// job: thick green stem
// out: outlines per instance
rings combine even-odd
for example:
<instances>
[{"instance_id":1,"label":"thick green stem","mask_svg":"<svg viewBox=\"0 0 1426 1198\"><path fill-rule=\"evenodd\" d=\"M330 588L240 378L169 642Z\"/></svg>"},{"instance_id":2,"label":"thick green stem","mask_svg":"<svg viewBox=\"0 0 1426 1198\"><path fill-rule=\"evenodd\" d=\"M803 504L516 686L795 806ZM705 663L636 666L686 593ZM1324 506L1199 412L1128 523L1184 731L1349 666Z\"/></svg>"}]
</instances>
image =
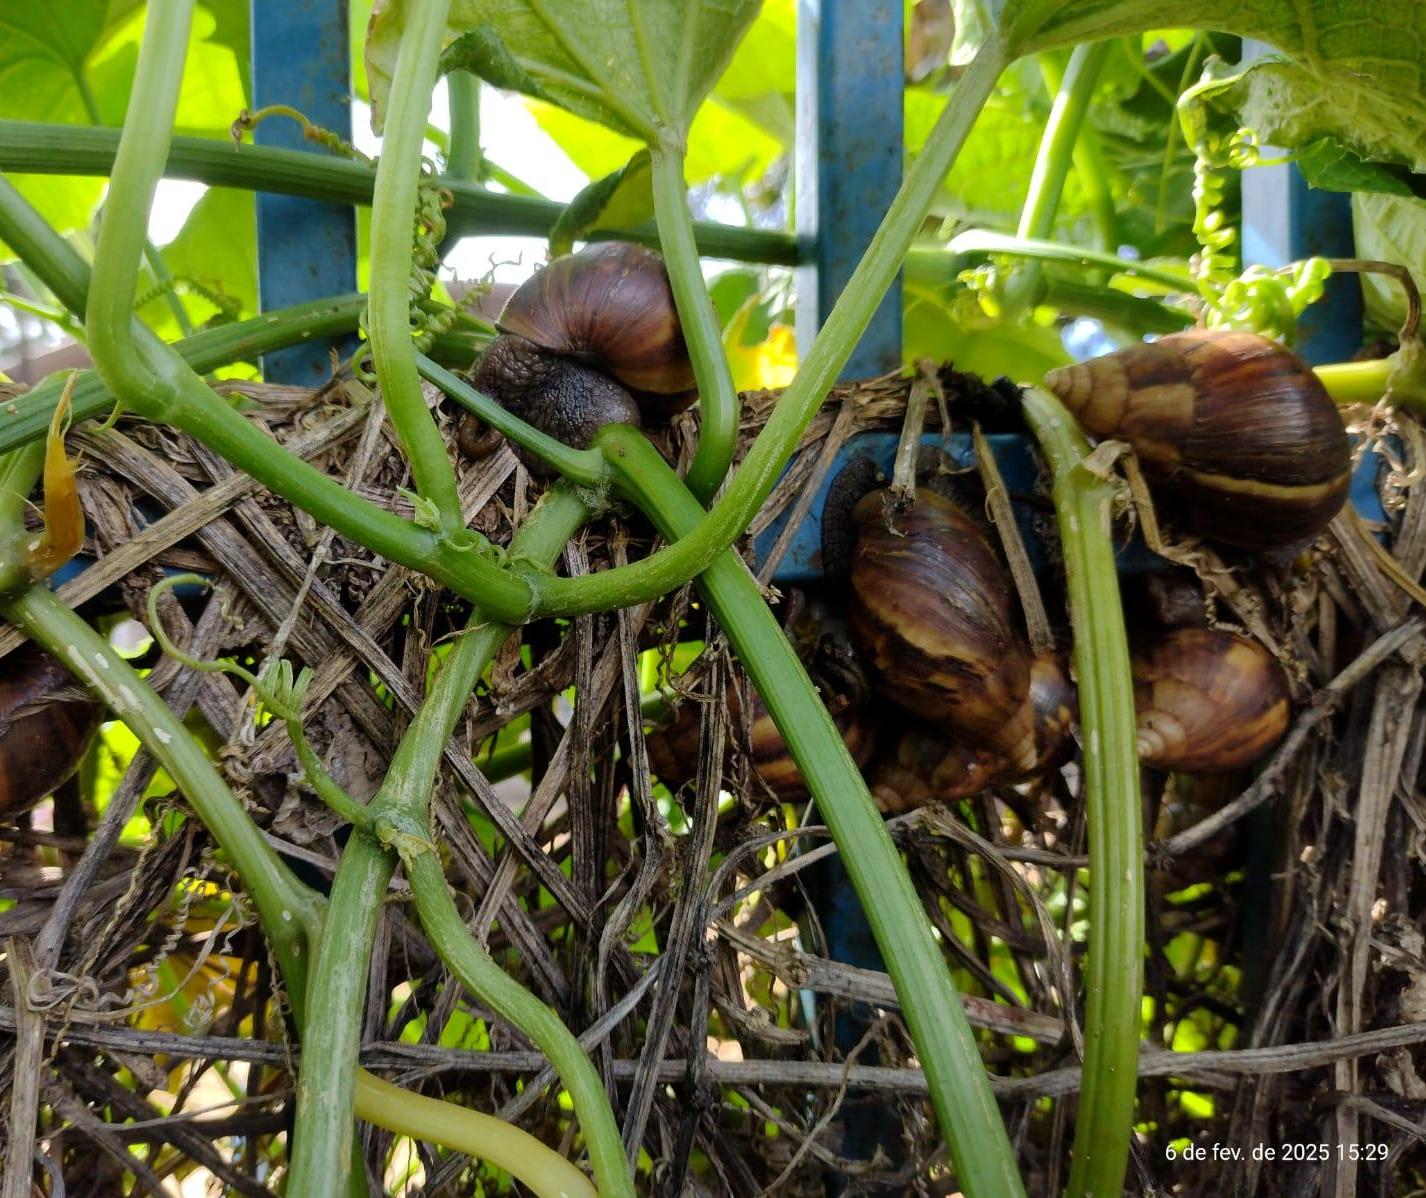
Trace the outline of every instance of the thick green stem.
<instances>
[{"instance_id":1,"label":"thick green stem","mask_svg":"<svg viewBox=\"0 0 1426 1198\"><path fill-rule=\"evenodd\" d=\"M1118 230L1114 199L1107 182L1109 170L1095 128L1082 122L1074 145L1073 158L1076 175L1087 200L1096 235L1096 249L1110 254L1117 248ZM1052 54L1042 53L1036 57L1049 92L1059 93L1065 79L1059 61Z\"/></svg>"},{"instance_id":2,"label":"thick green stem","mask_svg":"<svg viewBox=\"0 0 1426 1198\"><path fill-rule=\"evenodd\" d=\"M62 305L77 316L83 318L88 297L89 268L73 247L52 229L37 210L22 196L7 177L0 175L0 238L18 254L25 265L54 295Z\"/></svg>"},{"instance_id":3,"label":"thick green stem","mask_svg":"<svg viewBox=\"0 0 1426 1198\"><path fill-rule=\"evenodd\" d=\"M355 1096L362 1021L366 999L369 961L382 902L394 869L394 861L374 838L360 830L352 830L330 891L328 912L316 949L308 986L313 997L320 996L321 1018L309 1020L304 1028L296 1098L296 1116L290 1152L289 1192L319 1198L344 1193L353 1159ZM400 762L399 752L391 762L392 777Z\"/></svg>"},{"instance_id":4,"label":"thick green stem","mask_svg":"<svg viewBox=\"0 0 1426 1198\"><path fill-rule=\"evenodd\" d=\"M296 1008L301 1011L307 970L307 945L320 923L322 901L293 877L233 796L202 747L169 708L121 656L81 618L44 586L35 586L0 600L0 613L54 654L129 727L163 768L178 782L185 798L211 832L240 877L260 917Z\"/></svg>"},{"instance_id":5,"label":"thick green stem","mask_svg":"<svg viewBox=\"0 0 1426 1198\"><path fill-rule=\"evenodd\" d=\"M1085 1056L1068 1191L1070 1197L1116 1198L1121 1192L1133 1127L1143 981L1144 910L1143 817L1140 802L1133 686L1112 541L1114 490L1107 478L1084 463L1091 449L1071 416L1055 398L1038 388L1025 391L1024 413L1048 461L1061 536L1074 638L1074 662L1078 688L1090 870L1089 942L1086 963Z\"/></svg>"},{"instance_id":6,"label":"thick green stem","mask_svg":"<svg viewBox=\"0 0 1426 1198\"><path fill-rule=\"evenodd\" d=\"M956 84L956 90L922 152L910 170L864 256L767 423L707 517L677 541L640 562L576 579L550 579L540 589L536 610L539 615L568 615L611 609L655 598L705 570L741 533L766 498L851 353L896 274L942 182L999 75L1004 60L998 43L986 42Z\"/></svg>"},{"instance_id":7,"label":"thick green stem","mask_svg":"<svg viewBox=\"0 0 1426 1198\"><path fill-rule=\"evenodd\" d=\"M858 769L817 692L743 562L730 549L718 557L697 581L789 748L839 849L894 983L956 1171L957 1186L968 1195L1023 1195L1014 1155L971 1030L930 923ZM623 425L608 430L604 442L624 493L650 516L665 538L689 537L704 516L701 507L642 434Z\"/></svg>"},{"instance_id":8,"label":"thick green stem","mask_svg":"<svg viewBox=\"0 0 1426 1198\"><path fill-rule=\"evenodd\" d=\"M89 346L101 375L116 394L141 389L148 379L135 351L132 334L134 302L149 213L166 154L181 85L193 0L151 0L145 23L137 71L101 222L86 315Z\"/></svg>"},{"instance_id":9,"label":"thick green stem","mask_svg":"<svg viewBox=\"0 0 1426 1198\"><path fill-rule=\"evenodd\" d=\"M375 172L361 163L299 151L235 144L214 139L177 137L172 140L166 171L168 177L190 179L214 186L266 191L355 205L371 203ZM119 137L116 130L0 120L0 170L39 174L110 175ZM529 195L496 193L445 175L434 181L453 198L446 216L449 236L458 237L468 233L547 236L565 209L564 204ZM786 233L697 222L694 229L700 251L706 256L780 265L797 264L796 241ZM627 239L658 246L658 229L650 222L631 228L602 228L590 231L590 240Z\"/></svg>"},{"instance_id":10,"label":"thick green stem","mask_svg":"<svg viewBox=\"0 0 1426 1198\"><path fill-rule=\"evenodd\" d=\"M426 850L407 858L407 873L421 925L435 951L465 987L499 1017L521 1030L549 1059L572 1097L590 1151L591 1165L603 1198L634 1198L633 1183L620 1147L619 1131L600 1078L588 1055L554 1010L547 1006L502 970L469 932L449 893L447 882L434 853Z\"/></svg>"},{"instance_id":11,"label":"thick green stem","mask_svg":"<svg viewBox=\"0 0 1426 1198\"><path fill-rule=\"evenodd\" d=\"M1053 233L1055 218L1085 115L1111 42L1100 42L1076 46L1054 101L1042 136L1016 235L1025 240L1049 239ZM1038 262L1031 261L1007 286L1006 305L1016 310L1033 301L1041 274Z\"/></svg>"},{"instance_id":12,"label":"thick green stem","mask_svg":"<svg viewBox=\"0 0 1426 1198\"><path fill-rule=\"evenodd\" d=\"M1423 368L1422 351L1418 342L1407 340L1396 353L1385 359L1324 365L1313 369L1335 402L1343 405L1357 403L1374 404L1386 398L1392 406L1409 409L1418 413L1426 413L1426 372Z\"/></svg>"},{"instance_id":13,"label":"thick green stem","mask_svg":"<svg viewBox=\"0 0 1426 1198\"><path fill-rule=\"evenodd\" d=\"M481 83L478 77L462 70L454 70L447 75L450 134L450 146L446 167L448 175L463 182L477 183L482 178L484 159L481 143Z\"/></svg>"},{"instance_id":14,"label":"thick green stem","mask_svg":"<svg viewBox=\"0 0 1426 1198\"><path fill-rule=\"evenodd\" d=\"M1394 365L1390 358L1319 366L1313 370L1337 404L1367 403L1373 404L1380 400L1387 390Z\"/></svg>"},{"instance_id":15,"label":"thick green stem","mask_svg":"<svg viewBox=\"0 0 1426 1198\"><path fill-rule=\"evenodd\" d=\"M269 351L310 340L354 331L365 308L365 295L352 294L269 312L252 319L199 332L172 347L194 372L206 373L233 362L254 360ZM0 454L19 446L38 442L45 434L64 385L64 379L52 379L0 407ZM113 398L96 371L83 371L71 397L72 420L77 421L105 416L113 407Z\"/></svg>"},{"instance_id":16,"label":"thick green stem","mask_svg":"<svg viewBox=\"0 0 1426 1198\"><path fill-rule=\"evenodd\" d=\"M194 331L181 299L171 287L172 277L157 247L146 236L144 244L144 255L158 282L169 286L165 293L165 301L178 324L181 334L186 337L192 335ZM90 123L96 126L104 125L96 98L88 79L87 72L82 65L74 68L73 77Z\"/></svg>"},{"instance_id":17,"label":"thick green stem","mask_svg":"<svg viewBox=\"0 0 1426 1198\"><path fill-rule=\"evenodd\" d=\"M701 502L707 503L720 487L734 456L739 428L739 401L721 338L717 316L703 278L688 205L682 151L652 146L653 196L664 258L698 387L701 418L698 444L686 477L688 487Z\"/></svg>"},{"instance_id":18,"label":"thick green stem","mask_svg":"<svg viewBox=\"0 0 1426 1198\"><path fill-rule=\"evenodd\" d=\"M1195 323L1191 312L1094 282L1083 282L1056 275L1045 278L1040 302L1065 313L1094 317L1130 334L1164 333L1178 331ZM950 290L961 287L960 275L984 257L978 253L950 254L938 248L915 248L907 258L904 276L909 293L918 293L935 303L945 303ZM1101 275L1102 271L1086 269L1085 274Z\"/></svg>"},{"instance_id":19,"label":"thick green stem","mask_svg":"<svg viewBox=\"0 0 1426 1198\"><path fill-rule=\"evenodd\" d=\"M1102 66L1111 43L1104 41L1075 47L1052 107L1039 148L1017 233L1023 239L1050 239L1064 185L1072 165L1074 149Z\"/></svg>"},{"instance_id":20,"label":"thick green stem","mask_svg":"<svg viewBox=\"0 0 1426 1198\"><path fill-rule=\"evenodd\" d=\"M1175 293L1194 294L1195 286L1186 271L1178 272L1091 250L1042 240L1028 239L982 230L969 230L952 238L941 252L947 255L992 254L1097 267L1138 278Z\"/></svg>"},{"instance_id":21,"label":"thick green stem","mask_svg":"<svg viewBox=\"0 0 1426 1198\"><path fill-rule=\"evenodd\" d=\"M117 397L149 418L189 433L271 489L329 525L389 559L418 570L485 606L494 617L518 620L528 615L535 597L529 580L507 572L487 557L478 537L461 529L438 538L370 502L358 498L340 484L283 449L226 404L222 403L173 351L132 319L132 306L146 216L167 149L175 109L177 83L162 80L180 75L192 0L154 0L145 29L139 69L110 186L110 200L101 226L87 313L92 352L102 378Z\"/></svg>"},{"instance_id":22,"label":"thick green stem","mask_svg":"<svg viewBox=\"0 0 1426 1198\"><path fill-rule=\"evenodd\" d=\"M406 21L393 76L372 204L370 290L367 324L373 363L389 416L410 463L417 493L434 505L443 531L463 528L458 490L447 447L427 407L416 369L410 315L413 232L425 129L450 0L414 0L406 6Z\"/></svg>"},{"instance_id":23,"label":"thick green stem","mask_svg":"<svg viewBox=\"0 0 1426 1198\"><path fill-rule=\"evenodd\" d=\"M435 913L450 898L433 856L428 867L417 859L431 856L429 800L441 757L473 686L511 629L476 613L435 677L422 706L395 752L384 785L369 807L376 837L354 831L342 858L312 972L313 993L334 998L320 1025L314 1022L304 1043L289 1192L319 1195L343 1175L350 1151L357 1054L368 967L380 905L399 855L408 860L414 887L420 877L424 903ZM532 995L506 1006L512 1021L547 1052L576 1101L601 1194L632 1195L617 1127L596 1074L572 1037ZM583 501L563 485L548 493L512 542L510 555L541 564L552 560L588 513ZM457 973L470 964L466 949L475 947L461 927ZM508 979L500 997L507 1002L519 987ZM442 921L439 948L447 944L451 929ZM489 974L479 973L480 985L491 984Z\"/></svg>"}]
</instances>

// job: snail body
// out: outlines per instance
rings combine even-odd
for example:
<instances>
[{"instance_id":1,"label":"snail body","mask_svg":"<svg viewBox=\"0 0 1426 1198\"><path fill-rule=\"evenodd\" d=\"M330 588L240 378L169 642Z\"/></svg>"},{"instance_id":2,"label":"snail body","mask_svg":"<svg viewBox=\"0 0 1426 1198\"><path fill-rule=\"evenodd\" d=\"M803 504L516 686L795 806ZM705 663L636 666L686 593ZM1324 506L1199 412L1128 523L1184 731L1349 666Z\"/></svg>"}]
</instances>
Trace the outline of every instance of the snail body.
<instances>
[{"instance_id":1,"label":"snail body","mask_svg":"<svg viewBox=\"0 0 1426 1198\"><path fill-rule=\"evenodd\" d=\"M696 773L700 736L700 704L683 703L666 723L652 732L646 740L651 770L672 789L692 781ZM781 799L789 800L806 796L806 782L762 700L753 693L749 742L753 768L761 780ZM870 757L875 743L872 725L861 708L846 695L834 694L828 699L827 708L858 767L864 766ZM741 713L736 687L728 687L725 700L731 717L735 722Z\"/></svg>"},{"instance_id":2,"label":"snail body","mask_svg":"<svg viewBox=\"0 0 1426 1198\"><path fill-rule=\"evenodd\" d=\"M1224 772L1248 766L1274 748L1286 732L1290 706L1288 684L1283 668L1259 643L1237 634L1208 628L1183 628L1171 631L1134 654L1131 662L1135 693L1138 755L1145 765L1188 774Z\"/></svg>"},{"instance_id":3,"label":"snail body","mask_svg":"<svg viewBox=\"0 0 1426 1198\"><path fill-rule=\"evenodd\" d=\"M1014 591L1009 575L976 525L952 502L923 489L910 509L887 519L883 490L866 494L851 511L856 544L849 580L848 621L854 644L881 696L955 739L1002 754L1018 768L1032 768L1035 758L1033 719L1029 702L1030 654L1012 621L1009 604Z\"/></svg>"},{"instance_id":4,"label":"snail body","mask_svg":"<svg viewBox=\"0 0 1426 1198\"><path fill-rule=\"evenodd\" d=\"M951 740L926 726L912 726L900 735L891 754L879 761L868 783L882 814L896 814L934 802L955 801L993 786L1024 781L1044 774L1065 761L1072 743L1070 733L1077 707L1075 690L1058 656L1047 654L1033 659L1027 702L1032 709L1035 758L1030 767L1018 767L998 752Z\"/></svg>"},{"instance_id":5,"label":"snail body","mask_svg":"<svg viewBox=\"0 0 1426 1198\"><path fill-rule=\"evenodd\" d=\"M478 388L543 432L583 449L604 424L663 420L686 407L696 398L693 374L663 260L656 252L628 243L598 243L554 260L525 281L510 297L497 324L501 332L478 361L473 381Z\"/></svg>"},{"instance_id":6,"label":"snail body","mask_svg":"<svg viewBox=\"0 0 1426 1198\"><path fill-rule=\"evenodd\" d=\"M536 428L575 448L587 448L600 428L612 423L640 424L640 410L626 389L599 371L551 353L519 337L503 335L491 342L477 365L474 377L476 387Z\"/></svg>"},{"instance_id":7,"label":"snail body","mask_svg":"<svg viewBox=\"0 0 1426 1198\"><path fill-rule=\"evenodd\" d=\"M1338 410L1308 365L1280 344L1247 332L1190 330L1049 372L1044 381L1092 436L1121 439L1131 445L1151 484L1185 526L1209 539L1256 551L1299 545L1320 533L1344 505L1350 484L1350 445Z\"/></svg>"},{"instance_id":8,"label":"snail body","mask_svg":"<svg viewBox=\"0 0 1426 1198\"><path fill-rule=\"evenodd\" d=\"M31 644L11 653L0 664L0 816L24 812L62 786L75 772L101 722L104 707L84 691L55 657Z\"/></svg>"}]
</instances>

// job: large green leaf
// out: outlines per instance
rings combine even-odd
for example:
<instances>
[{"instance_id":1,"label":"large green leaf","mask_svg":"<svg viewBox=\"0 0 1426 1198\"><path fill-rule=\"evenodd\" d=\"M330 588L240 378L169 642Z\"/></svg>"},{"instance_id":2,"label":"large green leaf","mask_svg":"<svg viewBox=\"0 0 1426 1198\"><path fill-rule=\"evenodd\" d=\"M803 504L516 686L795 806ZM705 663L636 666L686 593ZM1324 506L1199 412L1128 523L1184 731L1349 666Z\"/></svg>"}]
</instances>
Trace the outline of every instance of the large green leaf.
<instances>
[{"instance_id":1,"label":"large green leaf","mask_svg":"<svg viewBox=\"0 0 1426 1198\"><path fill-rule=\"evenodd\" d=\"M714 104L738 113L780 143L783 150L792 150L795 137L796 14L793 0L764 0L761 10L737 48L728 66L714 86L711 99Z\"/></svg>"},{"instance_id":2,"label":"large green leaf","mask_svg":"<svg viewBox=\"0 0 1426 1198\"><path fill-rule=\"evenodd\" d=\"M1317 71L1274 54L1238 68L1212 62L1205 78L1185 95L1183 109L1186 125L1205 124L1216 114L1227 114L1235 126L1252 129L1265 144L1300 150L1299 161L1312 184L1336 190L1369 190L1408 195L1412 189L1404 177L1408 171L1426 171L1426 131L1415 111L1409 119L1379 94L1375 83L1328 91Z\"/></svg>"},{"instance_id":3,"label":"large green leaf","mask_svg":"<svg viewBox=\"0 0 1426 1198\"><path fill-rule=\"evenodd\" d=\"M210 188L194 207L179 234L162 250L165 264L176 279L196 284L235 306L235 314L240 317L257 315L256 209L254 192L227 188ZM184 293L196 322L204 322L220 311L219 307L197 295Z\"/></svg>"},{"instance_id":4,"label":"large green leaf","mask_svg":"<svg viewBox=\"0 0 1426 1198\"><path fill-rule=\"evenodd\" d=\"M1426 125L1420 118L1426 98L1426 5L1419 0L1186 0L1172 8L1173 23L1186 27L1220 30L1264 41L1282 53L1251 66L1241 84L1246 124L1273 123L1276 143L1295 149L1328 135L1364 160L1398 163L1426 171ZM1140 33L1163 24L1167 10L1159 0L981 0L981 16L995 22L1016 52L1073 44L1121 34Z\"/></svg>"},{"instance_id":5,"label":"large green leaf","mask_svg":"<svg viewBox=\"0 0 1426 1198\"><path fill-rule=\"evenodd\" d=\"M784 150L782 143L741 114L712 99L698 110L688 135L684 172L690 186L718 177L736 184L759 177ZM638 140L613 131L553 105L532 100L528 104L537 121L581 170L594 179L618 170L643 144Z\"/></svg>"},{"instance_id":6,"label":"large green leaf","mask_svg":"<svg viewBox=\"0 0 1426 1198\"><path fill-rule=\"evenodd\" d=\"M16 2L0 4L0 119L81 124L121 125L132 84L144 14L142 0L69 0L56 4ZM195 15L178 117L180 132L221 138L245 103L244 64L246 58L247 0L205 0ZM87 227L104 189L102 178L11 175L12 182L58 231L69 232ZM10 255L0 246L0 259Z\"/></svg>"},{"instance_id":7,"label":"large green leaf","mask_svg":"<svg viewBox=\"0 0 1426 1198\"><path fill-rule=\"evenodd\" d=\"M695 112L728 63L740 38L757 13L759 0L453 0L450 19L451 33L479 39L480 61L494 65L497 86L514 86L651 145L683 142ZM379 131L399 45L405 8L403 0L374 3L365 54L375 129Z\"/></svg>"},{"instance_id":8,"label":"large green leaf","mask_svg":"<svg viewBox=\"0 0 1426 1198\"><path fill-rule=\"evenodd\" d=\"M0 115L8 119L70 123L121 124L132 82L144 17L142 0L68 0L61 4L0 3ZM195 12L178 122L182 132L223 136L245 101L245 76L241 63L247 59L247 5L245 0L206 0Z\"/></svg>"},{"instance_id":9,"label":"large green leaf","mask_svg":"<svg viewBox=\"0 0 1426 1198\"><path fill-rule=\"evenodd\" d=\"M195 12L175 120L175 132L183 135L228 138L232 123L248 102L234 46L218 40L219 23L211 9L201 7ZM103 46L91 56L86 73L94 91L101 124L122 125L137 64L143 25L143 12L136 12L110 30ZM231 8L231 0L224 0L223 8Z\"/></svg>"}]
</instances>

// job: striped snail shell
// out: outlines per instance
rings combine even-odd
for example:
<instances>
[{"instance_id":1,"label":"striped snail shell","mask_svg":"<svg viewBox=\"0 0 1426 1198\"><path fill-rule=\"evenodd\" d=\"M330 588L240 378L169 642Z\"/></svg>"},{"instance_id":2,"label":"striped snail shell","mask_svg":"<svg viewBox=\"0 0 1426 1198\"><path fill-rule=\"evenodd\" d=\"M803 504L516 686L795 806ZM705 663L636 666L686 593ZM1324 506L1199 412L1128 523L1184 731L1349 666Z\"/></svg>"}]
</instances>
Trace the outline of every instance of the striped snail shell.
<instances>
[{"instance_id":1,"label":"striped snail shell","mask_svg":"<svg viewBox=\"0 0 1426 1198\"><path fill-rule=\"evenodd\" d=\"M1136 652L1131 660L1137 717L1137 744L1140 760L1151 767L1185 773L1214 773L1248 766L1274 748L1286 733L1290 707L1288 683L1282 667L1256 640L1218 629L1183 628L1169 632Z\"/></svg>"},{"instance_id":2,"label":"striped snail shell","mask_svg":"<svg viewBox=\"0 0 1426 1198\"><path fill-rule=\"evenodd\" d=\"M1010 607L1014 589L1008 573L974 522L949 500L922 488L910 509L894 514L885 502L887 491L872 491L855 504L851 516L856 542L849 580L848 620L852 638L874 687L883 697L956 740L1005 755L1017 768L1032 768L1035 758L1033 719L1029 702L1030 653L1015 625Z\"/></svg>"},{"instance_id":3,"label":"striped snail shell","mask_svg":"<svg viewBox=\"0 0 1426 1198\"><path fill-rule=\"evenodd\" d=\"M26 645L0 660L0 816L22 813L53 793L74 774L102 720L104 707L84 690L57 659L35 645Z\"/></svg>"},{"instance_id":4,"label":"striped snail shell","mask_svg":"<svg viewBox=\"0 0 1426 1198\"><path fill-rule=\"evenodd\" d=\"M1212 540L1256 551L1297 546L1319 534L1344 505L1350 482L1350 447L1339 411L1308 365L1276 342L1240 331L1189 330L1049 372L1044 381L1092 436L1121 439L1132 446L1153 488L1182 525Z\"/></svg>"}]
</instances>

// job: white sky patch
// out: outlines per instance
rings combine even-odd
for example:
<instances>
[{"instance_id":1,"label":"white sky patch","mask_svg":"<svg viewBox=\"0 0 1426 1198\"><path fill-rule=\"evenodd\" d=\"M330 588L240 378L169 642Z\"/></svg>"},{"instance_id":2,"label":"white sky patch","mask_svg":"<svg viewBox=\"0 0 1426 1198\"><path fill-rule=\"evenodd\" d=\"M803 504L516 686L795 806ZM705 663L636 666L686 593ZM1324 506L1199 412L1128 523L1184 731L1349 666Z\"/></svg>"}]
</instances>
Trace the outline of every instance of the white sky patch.
<instances>
[{"instance_id":1,"label":"white sky patch","mask_svg":"<svg viewBox=\"0 0 1426 1198\"><path fill-rule=\"evenodd\" d=\"M164 179L158 183L148 225L148 235L151 242L160 246L169 243L177 236L192 210L207 189L206 185L195 181L171 179Z\"/></svg>"}]
</instances>

